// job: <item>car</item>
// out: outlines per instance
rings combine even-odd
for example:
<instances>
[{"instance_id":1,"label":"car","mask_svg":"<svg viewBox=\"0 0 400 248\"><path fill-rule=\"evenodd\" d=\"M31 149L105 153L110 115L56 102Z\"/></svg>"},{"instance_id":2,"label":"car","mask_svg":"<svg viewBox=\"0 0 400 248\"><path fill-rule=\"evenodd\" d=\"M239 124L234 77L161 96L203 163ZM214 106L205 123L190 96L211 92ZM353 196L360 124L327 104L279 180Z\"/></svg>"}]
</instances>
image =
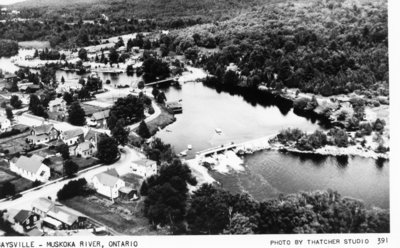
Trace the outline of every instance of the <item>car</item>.
<instances>
[{"instance_id":1,"label":"car","mask_svg":"<svg viewBox=\"0 0 400 248\"><path fill-rule=\"evenodd\" d=\"M22 197L22 194L19 193L14 195L11 197L11 200L14 200L19 198Z\"/></svg>"}]
</instances>

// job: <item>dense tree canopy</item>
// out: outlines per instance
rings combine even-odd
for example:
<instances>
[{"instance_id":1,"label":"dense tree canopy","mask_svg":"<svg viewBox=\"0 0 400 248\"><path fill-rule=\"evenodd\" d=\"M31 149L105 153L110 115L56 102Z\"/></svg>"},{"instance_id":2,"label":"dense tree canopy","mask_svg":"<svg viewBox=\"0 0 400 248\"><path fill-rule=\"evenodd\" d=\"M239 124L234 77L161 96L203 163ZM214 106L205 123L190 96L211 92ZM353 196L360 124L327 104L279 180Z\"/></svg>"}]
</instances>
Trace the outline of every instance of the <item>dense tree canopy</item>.
<instances>
[{"instance_id":1,"label":"dense tree canopy","mask_svg":"<svg viewBox=\"0 0 400 248\"><path fill-rule=\"evenodd\" d=\"M72 125L81 126L82 126L86 124L85 112L82 108L78 102L73 102L68 110L68 122L72 124Z\"/></svg>"}]
</instances>

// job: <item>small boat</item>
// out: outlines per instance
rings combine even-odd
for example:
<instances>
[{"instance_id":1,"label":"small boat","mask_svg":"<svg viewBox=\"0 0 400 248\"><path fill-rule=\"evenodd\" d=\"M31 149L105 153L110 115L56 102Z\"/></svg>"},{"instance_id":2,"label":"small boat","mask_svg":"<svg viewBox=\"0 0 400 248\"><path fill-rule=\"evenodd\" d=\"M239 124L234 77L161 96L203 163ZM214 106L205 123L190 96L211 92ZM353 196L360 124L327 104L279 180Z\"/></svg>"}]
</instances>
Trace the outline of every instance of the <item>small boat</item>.
<instances>
[{"instance_id":1,"label":"small boat","mask_svg":"<svg viewBox=\"0 0 400 248\"><path fill-rule=\"evenodd\" d=\"M223 131L219 128L215 128L215 132L218 134L221 134L222 132Z\"/></svg>"},{"instance_id":2,"label":"small boat","mask_svg":"<svg viewBox=\"0 0 400 248\"><path fill-rule=\"evenodd\" d=\"M192 149L192 145L189 144L188 146L188 150L191 150Z\"/></svg>"},{"instance_id":3,"label":"small boat","mask_svg":"<svg viewBox=\"0 0 400 248\"><path fill-rule=\"evenodd\" d=\"M187 150L183 150L185 151L180 152L180 156L186 156L187 154Z\"/></svg>"}]
</instances>

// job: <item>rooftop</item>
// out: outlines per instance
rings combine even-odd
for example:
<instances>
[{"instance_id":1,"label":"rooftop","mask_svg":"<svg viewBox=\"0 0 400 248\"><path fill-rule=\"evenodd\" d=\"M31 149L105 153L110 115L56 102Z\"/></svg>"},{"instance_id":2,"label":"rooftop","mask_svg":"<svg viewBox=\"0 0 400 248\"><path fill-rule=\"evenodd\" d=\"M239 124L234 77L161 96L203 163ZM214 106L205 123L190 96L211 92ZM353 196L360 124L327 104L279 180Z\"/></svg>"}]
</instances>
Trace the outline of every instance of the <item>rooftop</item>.
<instances>
[{"instance_id":1,"label":"rooftop","mask_svg":"<svg viewBox=\"0 0 400 248\"><path fill-rule=\"evenodd\" d=\"M43 124L43 125L31 128L33 129L34 132L35 130L36 135L46 134L50 132L54 126L51 124Z\"/></svg>"},{"instance_id":2,"label":"rooftop","mask_svg":"<svg viewBox=\"0 0 400 248\"><path fill-rule=\"evenodd\" d=\"M140 160L135 161L132 163L134 163L141 166L152 166L152 165L157 163L157 162L152 160L146 159L142 159Z\"/></svg>"},{"instance_id":3,"label":"rooftop","mask_svg":"<svg viewBox=\"0 0 400 248\"><path fill-rule=\"evenodd\" d=\"M65 139L70 139L84 134L82 129L80 128L74 128L76 129L67 130L63 132L63 137L64 135Z\"/></svg>"},{"instance_id":4,"label":"rooftop","mask_svg":"<svg viewBox=\"0 0 400 248\"><path fill-rule=\"evenodd\" d=\"M29 218L29 216L33 213L30 211L24 210L20 210L14 217L15 222L19 223L23 223L25 220Z\"/></svg>"},{"instance_id":5,"label":"rooftop","mask_svg":"<svg viewBox=\"0 0 400 248\"><path fill-rule=\"evenodd\" d=\"M97 120L102 120L108 118L110 114L110 110L109 109L107 110L102 111L94 113L93 112L92 119Z\"/></svg>"},{"instance_id":6,"label":"rooftop","mask_svg":"<svg viewBox=\"0 0 400 248\"><path fill-rule=\"evenodd\" d=\"M42 165L42 162L36 158L29 158L25 156L20 156L16 161L15 166L31 173L36 174Z\"/></svg>"},{"instance_id":7,"label":"rooftop","mask_svg":"<svg viewBox=\"0 0 400 248\"><path fill-rule=\"evenodd\" d=\"M114 175L110 175L110 174L106 172L103 172L96 175L95 174L95 178L97 178L100 183L106 186L110 187L114 187L118 180L122 180Z\"/></svg>"},{"instance_id":8,"label":"rooftop","mask_svg":"<svg viewBox=\"0 0 400 248\"><path fill-rule=\"evenodd\" d=\"M40 210L47 213L49 211L54 207L54 202L46 198L41 197L32 202L32 207Z\"/></svg>"}]
</instances>

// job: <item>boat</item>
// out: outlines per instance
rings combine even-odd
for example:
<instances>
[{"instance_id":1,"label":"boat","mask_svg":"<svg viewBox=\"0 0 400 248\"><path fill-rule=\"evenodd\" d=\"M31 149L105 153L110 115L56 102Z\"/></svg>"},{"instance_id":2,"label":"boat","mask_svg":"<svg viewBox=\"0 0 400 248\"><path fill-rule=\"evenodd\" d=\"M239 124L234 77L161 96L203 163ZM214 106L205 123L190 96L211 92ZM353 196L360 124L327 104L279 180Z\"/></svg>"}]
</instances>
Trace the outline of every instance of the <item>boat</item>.
<instances>
[{"instance_id":1,"label":"boat","mask_svg":"<svg viewBox=\"0 0 400 248\"><path fill-rule=\"evenodd\" d=\"M182 156L186 156L187 154L187 150L185 150L179 153L181 157Z\"/></svg>"},{"instance_id":2,"label":"boat","mask_svg":"<svg viewBox=\"0 0 400 248\"><path fill-rule=\"evenodd\" d=\"M215 128L215 132L218 134L221 134L222 132L223 131L219 128Z\"/></svg>"},{"instance_id":3,"label":"boat","mask_svg":"<svg viewBox=\"0 0 400 248\"><path fill-rule=\"evenodd\" d=\"M191 150L192 149L192 145L189 144L188 146L188 150Z\"/></svg>"}]
</instances>

